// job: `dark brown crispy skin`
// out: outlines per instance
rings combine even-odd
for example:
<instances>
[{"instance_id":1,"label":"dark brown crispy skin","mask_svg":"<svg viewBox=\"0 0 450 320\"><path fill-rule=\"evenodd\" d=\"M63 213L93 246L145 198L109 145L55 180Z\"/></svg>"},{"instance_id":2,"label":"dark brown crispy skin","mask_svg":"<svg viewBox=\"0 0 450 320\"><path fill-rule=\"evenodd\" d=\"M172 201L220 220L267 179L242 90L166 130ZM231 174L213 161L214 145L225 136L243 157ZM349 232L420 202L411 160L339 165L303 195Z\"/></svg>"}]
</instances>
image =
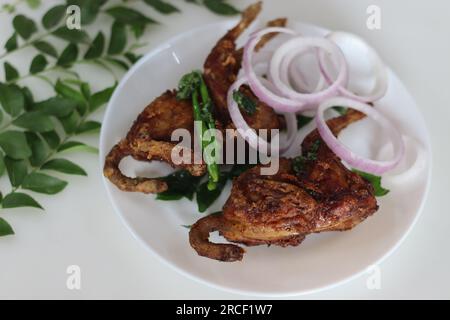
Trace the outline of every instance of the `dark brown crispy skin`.
<instances>
[{"instance_id":1,"label":"dark brown crispy skin","mask_svg":"<svg viewBox=\"0 0 450 320\"><path fill-rule=\"evenodd\" d=\"M280 159L279 171L273 176L264 176L260 174L260 167L254 167L235 179L230 196L223 209L223 214L214 216L215 231L219 231L228 241L250 245L272 244L282 246L295 246L301 243L307 234L329 231L340 231L349 230L377 211L378 208L372 185L345 167L340 159L326 146L315 129L304 141L302 147L305 156L316 141L320 141L316 160L308 162L302 173L296 173L292 168L292 159ZM240 251L242 255L236 255L237 249L227 257L227 252L232 251L229 247L222 253L214 243L214 252L209 252L209 241L206 233L210 218L206 217L195 223L190 232L190 241L193 248L202 256L229 262L241 260L244 252ZM345 115L328 121L328 125L336 135L351 123L364 117L358 112L350 111Z\"/></svg>"},{"instance_id":2,"label":"dark brown crispy skin","mask_svg":"<svg viewBox=\"0 0 450 320\"><path fill-rule=\"evenodd\" d=\"M241 260L245 251L239 246L228 244L217 244L209 242L210 233L219 230L225 230L226 226L221 214L217 214L215 215L211 215L198 221L195 225L195 233L190 232L190 244L197 250L198 254L210 258L221 261L232 261Z\"/></svg>"},{"instance_id":3,"label":"dark brown crispy skin","mask_svg":"<svg viewBox=\"0 0 450 320\"><path fill-rule=\"evenodd\" d=\"M167 184L159 179L141 178L131 178L123 175L119 167L121 161L124 157L131 156L138 161L151 161L155 160L166 162L174 167L188 170L193 176L203 176L206 172L206 165L185 164L175 165L171 160L171 153L177 144L171 142L171 135L174 130L183 128L193 132L194 119L191 101L177 101L176 91L167 91L147 106L137 119L128 133L126 138L113 147L105 159L104 174L110 181L123 191L150 193L159 193L167 190ZM261 3L248 7L243 13L242 21L234 28L214 47L205 64L205 79L215 102L220 104L216 106L217 114L216 128L221 129L230 125L228 110L225 102L228 89L235 80L241 65L243 49L235 50L235 40L250 24L254 20L261 10ZM257 112L251 116L245 115L249 125L256 129L264 129L280 128L280 123L272 109L259 102ZM268 26L284 26L287 19L278 19L270 22ZM261 49L275 34L264 37L258 45ZM243 92L248 95L254 97L249 88L241 88ZM193 152L190 150L180 150L180 152Z\"/></svg>"},{"instance_id":4,"label":"dark brown crispy skin","mask_svg":"<svg viewBox=\"0 0 450 320\"><path fill-rule=\"evenodd\" d=\"M236 80L241 67L243 49L236 49L236 41L242 33L256 18L260 12L262 7L261 1L245 9L243 13L241 22L220 39L207 58L204 67L204 76L216 107L215 112L216 117L221 121L224 127L232 127L230 116L228 112L227 99L227 94L230 87ZM272 108L257 99L248 87L244 87L240 90L257 102L257 108L255 114L249 115L244 112L243 115L249 126L255 129L281 129L281 123ZM286 23L286 19L277 19L268 23L268 26L284 26ZM262 48L266 43L272 39L275 33L262 39L258 45L258 49Z\"/></svg>"},{"instance_id":5,"label":"dark brown crispy skin","mask_svg":"<svg viewBox=\"0 0 450 320\"><path fill-rule=\"evenodd\" d=\"M171 142L171 135L174 130L182 128L193 132L193 128L194 124L192 106L188 101L177 100L175 91L167 91L145 108L134 123L127 135L127 137L114 146L106 158L104 168L104 175L121 190L148 193L159 193L167 190L167 184L159 179L141 178L132 178L124 176L119 167L120 161L127 156L131 156L135 159L141 161L163 161L177 168L185 169L195 176L203 176L206 172L206 166L203 164L186 164L176 165L172 162L171 157L172 151L178 144ZM183 152L193 152L185 149Z\"/></svg>"}]
</instances>

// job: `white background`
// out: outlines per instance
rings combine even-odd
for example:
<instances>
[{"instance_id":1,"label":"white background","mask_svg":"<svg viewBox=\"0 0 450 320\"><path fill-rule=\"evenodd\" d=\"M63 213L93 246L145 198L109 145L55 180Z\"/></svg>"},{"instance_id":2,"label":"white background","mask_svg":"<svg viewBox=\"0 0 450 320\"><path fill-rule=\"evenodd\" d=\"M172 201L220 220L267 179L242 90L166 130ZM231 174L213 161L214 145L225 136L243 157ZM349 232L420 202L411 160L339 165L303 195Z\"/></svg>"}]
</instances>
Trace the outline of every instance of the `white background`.
<instances>
[{"instance_id":1,"label":"white background","mask_svg":"<svg viewBox=\"0 0 450 320\"><path fill-rule=\"evenodd\" d=\"M422 215L413 231L398 250L381 264L381 290L368 290L366 286L367 275L330 290L296 298L317 299L334 299L357 298L367 299L432 298L450 298L450 211L446 205L450 190L450 155L449 150L450 128L450 90L448 86L450 73L450 2L443 0L426 1L422 0L407 1L325 0L306 1L288 0L265 0L265 17L284 16L334 29L346 30L364 36L379 52L386 62L401 78L416 100L428 125L433 148L433 175L431 189ZM155 258L131 236L112 209L102 185L100 165L96 156L91 154L73 154L68 157L87 169L89 177L69 177L71 183L63 192L55 196L32 195L46 208L45 213L28 209L2 210L0 214L12 224L16 232L14 237L0 238L0 298L51 298L72 299L89 298L206 299L229 299L252 298L232 294L211 288L188 279L172 270ZM140 6L145 13L162 21L162 25L150 28L144 38L150 42L143 52L150 50L165 40L187 29L221 19L202 8L187 4L180 0L172 0L184 13L164 18L146 6ZM382 11L382 30L372 32L366 28L366 8L372 4L379 5ZM82 287L80 291L71 291L66 288L66 268L70 265L79 265L82 270ZM0 13L0 46L11 35L10 16ZM33 54L31 50L8 60L26 70ZM19 10L31 16L41 16L45 9L58 1L48 1L39 11L29 11L24 4ZM95 87L104 81L102 75L91 72L90 77ZM252 1L232 1L241 9ZM97 136L82 139L96 146ZM1 181L1 191L7 190L7 181ZM45 97L45 89L35 95ZM0 4L10 2L1 0Z\"/></svg>"}]
</instances>

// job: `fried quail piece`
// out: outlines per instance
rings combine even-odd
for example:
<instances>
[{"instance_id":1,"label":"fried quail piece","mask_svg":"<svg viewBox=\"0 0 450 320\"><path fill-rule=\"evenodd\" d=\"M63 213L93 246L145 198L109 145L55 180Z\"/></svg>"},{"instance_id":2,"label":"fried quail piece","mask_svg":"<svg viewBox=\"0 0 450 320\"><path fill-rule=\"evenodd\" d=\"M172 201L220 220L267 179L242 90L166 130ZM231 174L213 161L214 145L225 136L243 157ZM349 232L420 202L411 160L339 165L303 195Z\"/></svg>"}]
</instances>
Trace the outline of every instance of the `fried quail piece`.
<instances>
[{"instance_id":1,"label":"fried quail piece","mask_svg":"<svg viewBox=\"0 0 450 320\"><path fill-rule=\"evenodd\" d=\"M345 167L340 159L325 145L316 129L303 141L303 155L306 155L316 147L316 159L308 161L299 172L293 171L293 160L281 158L278 172L271 176L260 175L260 167L254 167L235 179L230 196L223 209L223 214L201 219L190 229L190 244L202 256L229 262L241 260L245 252L231 249L229 245L221 251L223 245L211 244L207 236L210 219L214 219L214 227L210 231L218 231L229 241L251 246L265 244L269 245L290 246L299 245L308 234L329 231L340 231L349 230L377 211L378 207L373 188L371 184ZM351 123L364 117L360 112L350 111L345 115L328 121L328 125L336 135Z\"/></svg>"},{"instance_id":2,"label":"fried quail piece","mask_svg":"<svg viewBox=\"0 0 450 320\"><path fill-rule=\"evenodd\" d=\"M181 153L184 152L191 152L191 159L193 159L194 155L192 150L184 149L171 141L172 132L177 129L186 129L192 133L194 129L194 124L192 107L189 101L177 100L175 91L167 91L147 106L139 116L128 133L127 137L114 146L106 158L104 168L104 175L114 184L120 189L124 191L148 193L159 193L167 190L167 184L159 179L145 178L131 178L123 175L119 167L121 160L126 157L130 156L139 161L163 161L171 165L175 168L185 169L195 176L203 176L206 172L206 164L181 164L177 165L172 162L171 155L173 151ZM180 148L179 150L173 149Z\"/></svg>"},{"instance_id":3,"label":"fried quail piece","mask_svg":"<svg viewBox=\"0 0 450 320\"><path fill-rule=\"evenodd\" d=\"M210 233L215 231L227 229L227 225L221 214L214 214L198 221L195 225L195 232L189 232L191 246L195 248L199 255L221 261L233 261L242 260L245 250L238 246L230 244L217 244L209 242Z\"/></svg>"},{"instance_id":4,"label":"fried quail piece","mask_svg":"<svg viewBox=\"0 0 450 320\"><path fill-rule=\"evenodd\" d=\"M228 110L227 101L227 94L230 87L236 80L238 74L241 68L243 49L237 49L235 43L238 38L250 25L256 18L260 12L262 7L261 1L248 7L242 14L242 19L239 24L232 29L223 37L218 42L209 55L204 65L204 76L216 108L215 109L215 116L220 119L224 127L233 128ZM244 118L252 129L281 129L282 125L278 117L271 107L260 101L256 97L247 86L243 86L242 92L257 102L257 108L255 113L251 115L243 113ZM268 26L283 26L287 23L285 18L274 20L268 23ZM272 34L263 38L258 45L258 49L262 48L265 44L273 38L276 34Z\"/></svg>"},{"instance_id":5,"label":"fried quail piece","mask_svg":"<svg viewBox=\"0 0 450 320\"><path fill-rule=\"evenodd\" d=\"M132 178L124 176L118 166L124 157L131 156L138 161L150 161L155 160L167 162L174 167L188 170L193 176L201 176L206 173L206 165L191 165L187 164L175 165L171 160L171 154L175 145L170 140L173 130L183 128L193 132L193 114L191 102L176 100L176 91L167 91L150 104L139 116L130 130L126 138L114 146L106 158L104 168L104 175L121 190L148 193L159 193L167 190L167 184L158 179L140 178ZM266 106L262 106L252 117L248 117L247 121L255 128L265 128L270 129L278 126L278 119L273 119L273 111ZM243 30L255 19L261 8L261 3L252 6L244 12L242 22L227 34L225 38L236 39ZM214 68L221 65L222 55L216 51L227 46L214 48L206 63ZM233 46L231 53L235 55L238 63L234 65L235 69L232 73L236 76L240 68L243 50L234 51L234 41L230 42ZM225 101L228 88L232 83L225 83L222 91L211 92L216 101L221 100ZM282 25L286 24L286 19L276 19L268 25ZM215 126L219 129L225 128L219 116ZM261 40L259 47L264 45L274 36L272 35ZM224 68L214 69L214 74L219 77ZM226 118L230 118L225 104ZM245 93L251 95L249 88ZM180 152L193 152L186 150L180 150ZM223 97L218 96L223 93Z\"/></svg>"}]
</instances>

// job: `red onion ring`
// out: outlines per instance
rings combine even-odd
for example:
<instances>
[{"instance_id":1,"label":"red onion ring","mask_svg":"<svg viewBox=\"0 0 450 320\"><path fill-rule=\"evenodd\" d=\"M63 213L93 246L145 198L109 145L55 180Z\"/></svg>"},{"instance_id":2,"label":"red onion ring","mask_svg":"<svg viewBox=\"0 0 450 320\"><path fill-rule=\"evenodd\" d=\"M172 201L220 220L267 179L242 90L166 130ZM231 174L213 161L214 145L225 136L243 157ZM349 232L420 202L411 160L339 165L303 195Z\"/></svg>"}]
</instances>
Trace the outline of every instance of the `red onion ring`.
<instances>
[{"instance_id":1,"label":"red onion ring","mask_svg":"<svg viewBox=\"0 0 450 320\"><path fill-rule=\"evenodd\" d=\"M312 51L305 51L293 57L290 62L287 57L283 60L281 68L285 68L284 65L286 64L289 71L289 75L285 76L281 73L282 79L286 83L292 84L292 88L301 92L310 92L308 93L317 92L323 90L327 84L324 77L320 71L319 78L314 88L312 89L304 73L300 70L298 66L293 65L294 59L299 58L311 52Z\"/></svg>"},{"instance_id":2,"label":"red onion ring","mask_svg":"<svg viewBox=\"0 0 450 320\"><path fill-rule=\"evenodd\" d=\"M269 105L275 110L279 112L296 112L305 110L307 107L304 103L292 100L278 95L264 86L256 74L253 68L253 55L256 46L264 35L271 33L283 33L291 35L295 35L294 31L286 28L275 27L267 28L253 34L245 45L242 66L249 85L255 95L262 101Z\"/></svg>"},{"instance_id":3,"label":"red onion ring","mask_svg":"<svg viewBox=\"0 0 450 320\"><path fill-rule=\"evenodd\" d=\"M371 93L365 96L355 94L343 86L338 90L343 96L362 102L373 102L381 99L386 94L388 86L388 74L387 69L382 60L374 49L365 41L361 38L353 34L344 32L331 32L325 37L334 42L338 47L341 41L352 39L351 40L353 44L352 47L360 46L365 48L364 57L372 61L376 71L376 83ZM332 78L329 72L325 66L323 52L319 52L319 62L323 74L328 84L331 84Z\"/></svg>"},{"instance_id":4,"label":"red onion ring","mask_svg":"<svg viewBox=\"0 0 450 320\"><path fill-rule=\"evenodd\" d=\"M409 136L402 136L405 143L405 156L396 169L383 176L384 183L385 185L394 187L407 184L418 177L426 168L427 160L427 153L425 147L417 140ZM379 156L385 156L390 150L389 145L385 145L379 152Z\"/></svg>"},{"instance_id":5,"label":"red onion ring","mask_svg":"<svg viewBox=\"0 0 450 320\"><path fill-rule=\"evenodd\" d=\"M371 106L363 103L346 98L333 98L322 103L319 107L315 118L318 131L324 141L331 150L340 158L351 166L359 170L378 175L382 174L393 169L401 160L405 153L405 146L401 135L393 124L383 115ZM381 161L368 159L358 155L353 152L336 138L328 127L324 118L324 111L335 106L341 106L351 108L360 111L376 121L392 136L392 141L394 149L395 155L393 159L389 161Z\"/></svg>"},{"instance_id":6,"label":"red onion ring","mask_svg":"<svg viewBox=\"0 0 450 320\"><path fill-rule=\"evenodd\" d=\"M267 141L257 135L256 131L249 126L245 120L236 102L234 101L233 96L234 91L239 89L244 84L248 83L248 80L244 77L240 77L229 89L227 99L229 114L238 132L248 143L254 150L271 150L271 144ZM283 153L288 150L295 138L298 130L298 125L295 113L283 113L286 120L287 130L287 137L285 141L280 141L279 153Z\"/></svg>"},{"instance_id":7,"label":"red onion ring","mask_svg":"<svg viewBox=\"0 0 450 320\"><path fill-rule=\"evenodd\" d=\"M333 82L331 79L327 82L321 65L318 60L319 71L319 76L318 80L314 89L311 89L309 84L307 82L306 77L301 70L297 67L292 65L295 59L303 56L307 54L312 54L316 53L317 57L319 49L317 47L315 50L311 49L300 52L293 52L288 54L283 60L281 66L281 70L289 70L289 74L280 73L283 82L290 85L292 81L291 89L292 88L297 91L309 93L314 93L325 90L329 84ZM344 83L346 87L348 83L348 72ZM332 61L336 69L338 69L337 63L333 59Z\"/></svg>"},{"instance_id":8,"label":"red onion ring","mask_svg":"<svg viewBox=\"0 0 450 320\"><path fill-rule=\"evenodd\" d=\"M274 85L284 96L299 102L309 105L317 105L326 99L338 95L340 87L344 85L347 79L348 69L344 55L338 46L333 42L327 39L321 38L301 37L297 37L286 42L275 51L270 63L270 77L271 81ZM281 74L288 74L288 64L283 64L283 59L291 60L300 53L304 52L311 48L319 48L332 54L337 60L340 67L339 73L336 80L327 88L319 92L307 93L301 93L294 90L281 80Z\"/></svg>"}]
</instances>

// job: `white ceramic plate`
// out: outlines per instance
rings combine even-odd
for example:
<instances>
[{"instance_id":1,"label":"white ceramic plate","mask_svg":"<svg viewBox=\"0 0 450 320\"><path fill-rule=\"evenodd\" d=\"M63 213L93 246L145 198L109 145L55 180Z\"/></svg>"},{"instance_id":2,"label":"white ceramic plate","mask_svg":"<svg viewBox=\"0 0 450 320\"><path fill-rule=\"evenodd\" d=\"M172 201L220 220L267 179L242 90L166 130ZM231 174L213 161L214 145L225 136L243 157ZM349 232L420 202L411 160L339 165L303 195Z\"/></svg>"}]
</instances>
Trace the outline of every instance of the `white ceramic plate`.
<instances>
[{"instance_id":1,"label":"white ceramic plate","mask_svg":"<svg viewBox=\"0 0 450 320\"><path fill-rule=\"evenodd\" d=\"M401 185L389 185L391 192L379 200L380 209L376 214L349 232L310 235L300 246L287 248L261 246L249 248L242 262L232 263L223 263L198 256L188 243L188 230L181 225L190 225L203 216L197 211L195 202L185 200L174 202L156 201L154 195L121 192L105 178L105 186L113 206L135 237L146 247L163 261L180 272L203 283L234 292L266 296L283 296L307 293L337 285L362 273L370 266L378 263L395 249L405 237L417 219L423 205L429 185L431 157L428 136L423 119L410 95L396 76L389 71L389 90L387 95L376 107L388 116L404 134L412 137L423 145L426 155L422 170L406 183ZM124 137L137 116L149 102L166 90L175 87L182 75L192 70L201 68L208 53L217 41L236 21L205 26L183 34L167 42L141 59L123 79L111 100L106 112L101 133L100 150L102 167L105 156L114 144ZM380 142L376 129L367 119L353 125L343 133L342 139L362 153L376 157ZM127 159L121 166L128 175L162 176L170 172L165 164L144 165ZM315 26L291 23L290 27L299 30L305 35L323 35L326 31ZM225 191L209 212L219 211L229 194Z\"/></svg>"}]
</instances>

